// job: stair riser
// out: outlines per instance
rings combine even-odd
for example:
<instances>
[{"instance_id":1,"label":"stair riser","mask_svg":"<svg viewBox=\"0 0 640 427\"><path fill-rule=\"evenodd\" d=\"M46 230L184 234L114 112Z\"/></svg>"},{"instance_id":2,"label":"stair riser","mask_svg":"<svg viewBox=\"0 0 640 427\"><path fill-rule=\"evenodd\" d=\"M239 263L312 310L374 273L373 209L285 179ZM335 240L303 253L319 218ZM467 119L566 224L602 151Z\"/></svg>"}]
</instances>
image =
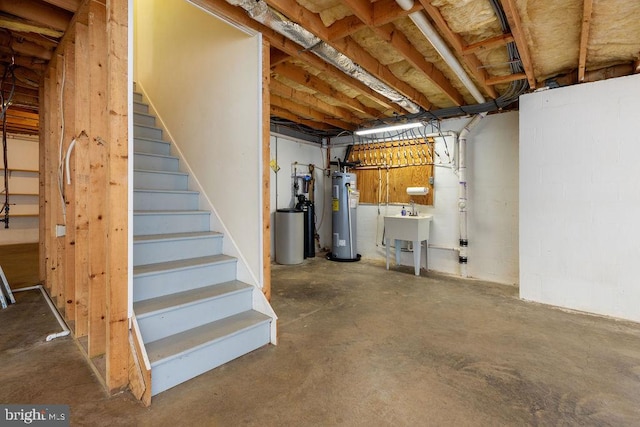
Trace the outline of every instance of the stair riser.
<instances>
[{"instance_id":1,"label":"stair riser","mask_svg":"<svg viewBox=\"0 0 640 427\"><path fill-rule=\"evenodd\" d=\"M134 227L133 234L137 236L164 233L168 234L173 233L202 232L209 231L210 225L210 212L186 213L156 214L140 214L134 212Z\"/></svg>"},{"instance_id":2,"label":"stair riser","mask_svg":"<svg viewBox=\"0 0 640 427\"><path fill-rule=\"evenodd\" d=\"M134 92L133 94L133 98L134 102L143 102L143 97L141 93Z\"/></svg>"},{"instance_id":3,"label":"stair riser","mask_svg":"<svg viewBox=\"0 0 640 427\"><path fill-rule=\"evenodd\" d=\"M177 158L173 157L165 157L151 156L143 154L134 154L134 169L177 172L179 171L179 162Z\"/></svg>"},{"instance_id":4,"label":"stair riser","mask_svg":"<svg viewBox=\"0 0 640 427\"><path fill-rule=\"evenodd\" d=\"M174 334L234 315L252 308L252 290L248 289L244 291L225 295L196 304L181 308L176 308L171 311L145 317L137 317L137 319L144 342L150 342L167 337Z\"/></svg>"},{"instance_id":5,"label":"stair riser","mask_svg":"<svg viewBox=\"0 0 640 427\"><path fill-rule=\"evenodd\" d=\"M199 197L198 193L173 193L169 192L165 193L139 191L134 190L134 196L133 200L134 204L134 210L167 210L168 208L174 210L197 210L199 203Z\"/></svg>"},{"instance_id":6,"label":"stair riser","mask_svg":"<svg viewBox=\"0 0 640 427\"><path fill-rule=\"evenodd\" d=\"M148 114L149 112L149 106L145 104L138 102L134 102L133 106L134 112L135 113L139 113Z\"/></svg>"},{"instance_id":7,"label":"stair riser","mask_svg":"<svg viewBox=\"0 0 640 427\"><path fill-rule=\"evenodd\" d=\"M134 266L159 263L213 255L218 255L222 253L223 236L221 235L192 239L175 240L133 243L133 254Z\"/></svg>"},{"instance_id":8,"label":"stair riser","mask_svg":"<svg viewBox=\"0 0 640 427\"><path fill-rule=\"evenodd\" d=\"M142 126L134 123L134 137L138 137L155 139L162 140L163 138L162 130L158 128Z\"/></svg>"},{"instance_id":9,"label":"stair riser","mask_svg":"<svg viewBox=\"0 0 640 427\"><path fill-rule=\"evenodd\" d=\"M137 113L134 110L134 123L140 124L143 125L155 127L156 125L156 121L155 117L147 114Z\"/></svg>"},{"instance_id":10,"label":"stair riser","mask_svg":"<svg viewBox=\"0 0 640 427\"><path fill-rule=\"evenodd\" d=\"M196 349L189 353L161 364L152 366L152 396L208 371L269 343L269 322L265 322L254 327L205 347Z\"/></svg>"},{"instance_id":11,"label":"stair riser","mask_svg":"<svg viewBox=\"0 0 640 427\"><path fill-rule=\"evenodd\" d=\"M134 151L144 153L164 155L170 155L170 143L159 141L153 141L142 139L134 139Z\"/></svg>"},{"instance_id":12,"label":"stair riser","mask_svg":"<svg viewBox=\"0 0 640 427\"><path fill-rule=\"evenodd\" d=\"M225 282L235 280L236 268L236 260L227 262L219 263L178 270L168 271L158 274L139 276L134 275L133 283L133 298L134 302L194 289Z\"/></svg>"},{"instance_id":13,"label":"stair riser","mask_svg":"<svg viewBox=\"0 0 640 427\"><path fill-rule=\"evenodd\" d=\"M134 170L134 188L164 190L188 190L188 175L176 174L166 174Z\"/></svg>"}]
</instances>

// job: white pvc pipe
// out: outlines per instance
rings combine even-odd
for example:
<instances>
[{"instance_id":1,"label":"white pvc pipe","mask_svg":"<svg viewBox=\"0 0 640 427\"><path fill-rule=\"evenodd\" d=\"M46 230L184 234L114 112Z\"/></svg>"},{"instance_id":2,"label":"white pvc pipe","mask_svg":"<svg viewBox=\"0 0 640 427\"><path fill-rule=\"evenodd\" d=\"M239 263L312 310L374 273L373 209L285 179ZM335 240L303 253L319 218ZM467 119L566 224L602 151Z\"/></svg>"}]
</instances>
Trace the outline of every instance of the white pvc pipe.
<instances>
[{"instance_id":1,"label":"white pvc pipe","mask_svg":"<svg viewBox=\"0 0 640 427\"><path fill-rule=\"evenodd\" d=\"M460 275L463 277L468 277L467 268L467 247L468 243L467 230L467 194L466 159L466 146L467 138L472 129L485 117L487 113L480 113L473 117L467 124L460 133L458 139L459 151L458 156L459 198L458 202L459 214L460 242L459 259L465 261L460 263Z\"/></svg>"},{"instance_id":2,"label":"white pvc pipe","mask_svg":"<svg viewBox=\"0 0 640 427\"><path fill-rule=\"evenodd\" d=\"M70 169L70 165L69 160L70 154L72 151L76 143L76 139L74 138L71 142L67 150L65 158L66 173L67 181L67 185L71 185Z\"/></svg>"},{"instance_id":3,"label":"white pvc pipe","mask_svg":"<svg viewBox=\"0 0 640 427\"><path fill-rule=\"evenodd\" d=\"M70 334L70 331L66 324L58 312L42 285L35 285L37 286L25 287L11 290L13 293L17 292L33 290L40 290L55 317L63 330L62 332L49 334L46 338L47 342L57 338L66 336Z\"/></svg>"},{"instance_id":4,"label":"white pvc pipe","mask_svg":"<svg viewBox=\"0 0 640 427\"><path fill-rule=\"evenodd\" d=\"M483 103L486 101L484 97L480 92L444 41L430 23L422 11L410 13L409 17L420 30L438 53L445 61L478 103ZM396 0L397 4L405 11L412 9L414 5L414 0Z\"/></svg>"}]
</instances>

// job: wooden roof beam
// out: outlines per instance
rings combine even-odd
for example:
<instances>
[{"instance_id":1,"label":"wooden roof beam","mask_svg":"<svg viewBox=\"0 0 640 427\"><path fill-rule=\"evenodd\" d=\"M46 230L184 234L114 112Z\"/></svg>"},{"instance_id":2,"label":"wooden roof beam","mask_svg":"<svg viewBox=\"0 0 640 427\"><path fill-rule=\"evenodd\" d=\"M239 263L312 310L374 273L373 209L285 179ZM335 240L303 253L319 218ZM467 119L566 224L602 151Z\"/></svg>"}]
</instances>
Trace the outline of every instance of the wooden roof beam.
<instances>
[{"instance_id":1,"label":"wooden roof beam","mask_svg":"<svg viewBox=\"0 0 640 427\"><path fill-rule=\"evenodd\" d=\"M462 58L476 81L489 96L494 99L498 97L498 93L492 86L487 84L486 81L489 77L478 58L472 53L465 54L464 50L466 44L460 35L454 32L436 7L432 5L430 0L419 0L424 7L426 13L434 22L440 33L444 38Z\"/></svg>"},{"instance_id":2,"label":"wooden roof beam","mask_svg":"<svg viewBox=\"0 0 640 427\"><path fill-rule=\"evenodd\" d=\"M392 109L397 112L404 113L403 109L367 86L363 83L349 76L334 66L326 62L314 54L306 50L301 46L249 17L247 13L242 8L231 5L225 1L207 0L192 0L192 2L215 14L221 15L232 21L262 33L269 41L273 47L274 46L293 57L302 61L335 78L386 109Z\"/></svg>"},{"instance_id":3,"label":"wooden roof beam","mask_svg":"<svg viewBox=\"0 0 640 427\"><path fill-rule=\"evenodd\" d=\"M493 49L497 47L504 46L509 43L514 41L514 37L510 34L502 34L497 36L493 37L474 43L464 46L462 50L464 54L474 54L481 51Z\"/></svg>"},{"instance_id":4,"label":"wooden roof beam","mask_svg":"<svg viewBox=\"0 0 640 427\"><path fill-rule=\"evenodd\" d=\"M524 33L522 23L515 4L515 0L500 0L509 24L517 48L529 83L530 89L536 89L536 81L534 73L533 66L528 46Z\"/></svg>"},{"instance_id":5,"label":"wooden roof beam","mask_svg":"<svg viewBox=\"0 0 640 427\"><path fill-rule=\"evenodd\" d=\"M593 6L593 0L584 0L583 9L583 15L581 33L579 52L578 77L578 82L583 82L585 79L586 59L589 35L590 31L590 24Z\"/></svg>"},{"instance_id":6,"label":"wooden roof beam","mask_svg":"<svg viewBox=\"0 0 640 427\"><path fill-rule=\"evenodd\" d=\"M52 58L52 51L37 44L25 40L21 41L14 39L10 40L10 48L6 46L4 42L0 48L0 52L10 55L14 52L20 55L35 57L36 58L47 61ZM0 40L8 40L8 36L5 34L0 34Z\"/></svg>"},{"instance_id":7,"label":"wooden roof beam","mask_svg":"<svg viewBox=\"0 0 640 427\"><path fill-rule=\"evenodd\" d=\"M298 104L298 103L292 100L284 98L280 96L271 94L271 103L275 106L285 109L303 118L310 119L329 124L337 128L353 131L358 127L353 124L329 117L311 107Z\"/></svg>"},{"instance_id":8,"label":"wooden roof beam","mask_svg":"<svg viewBox=\"0 0 640 427\"><path fill-rule=\"evenodd\" d=\"M271 115L275 116L295 122L317 130L335 130L335 127L328 124L302 118L291 112L287 110L277 106L271 105L270 110Z\"/></svg>"},{"instance_id":9,"label":"wooden roof beam","mask_svg":"<svg viewBox=\"0 0 640 427\"><path fill-rule=\"evenodd\" d=\"M56 30L65 31L73 14L57 7L37 0L0 0L0 11L31 21Z\"/></svg>"},{"instance_id":10,"label":"wooden roof beam","mask_svg":"<svg viewBox=\"0 0 640 427\"><path fill-rule=\"evenodd\" d=\"M374 108L368 107L363 104L358 100L350 97L332 87L329 83L297 66L288 63L285 67L281 65L274 67L272 71L276 74L296 83L310 88L318 92L334 99L343 105L353 110L367 115L371 118L380 118L384 116L380 111Z\"/></svg>"},{"instance_id":11,"label":"wooden roof beam","mask_svg":"<svg viewBox=\"0 0 640 427\"><path fill-rule=\"evenodd\" d=\"M334 106L323 101L308 93L294 89L274 79L270 83L270 87L271 93L291 100L303 105L307 105L316 110L352 124L356 124L362 121L356 117L349 111L341 107Z\"/></svg>"}]
</instances>

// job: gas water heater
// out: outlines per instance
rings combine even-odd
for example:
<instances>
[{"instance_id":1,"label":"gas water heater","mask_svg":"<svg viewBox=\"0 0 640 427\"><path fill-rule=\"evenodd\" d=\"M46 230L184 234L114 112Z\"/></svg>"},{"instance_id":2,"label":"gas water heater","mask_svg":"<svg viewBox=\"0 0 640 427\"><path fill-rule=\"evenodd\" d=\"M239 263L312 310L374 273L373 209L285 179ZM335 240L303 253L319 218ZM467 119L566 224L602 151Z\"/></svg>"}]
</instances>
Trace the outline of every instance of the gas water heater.
<instances>
[{"instance_id":1,"label":"gas water heater","mask_svg":"<svg viewBox=\"0 0 640 427\"><path fill-rule=\"evenodd\" d=\"M357 208L359 201L359 194L356 183L356 175L352 173L342 172L337 171L332 173L332 250L327 256L328 259L335 261L358 261L361 256L357 252Z\"/></svg>"}]
</instances>

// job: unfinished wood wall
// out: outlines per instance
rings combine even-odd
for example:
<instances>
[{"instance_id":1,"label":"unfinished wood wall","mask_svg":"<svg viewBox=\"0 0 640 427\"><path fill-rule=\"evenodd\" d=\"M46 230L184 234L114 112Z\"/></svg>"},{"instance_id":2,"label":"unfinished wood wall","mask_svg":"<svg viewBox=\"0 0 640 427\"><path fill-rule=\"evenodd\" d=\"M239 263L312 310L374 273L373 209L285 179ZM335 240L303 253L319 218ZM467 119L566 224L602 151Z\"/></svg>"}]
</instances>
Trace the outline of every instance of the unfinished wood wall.
<instances>
[{"instance_id":1,"label":"unfinished wood wall","mask_svg":"<svg viewBox=\"0 0 640 427\"><path fill-rule=\"evenodd\" d=\"M128 131L127 2L86 0L76 14L50 63L40 90L40 277L61 312L101 374L108 389L113 392L128 386L129 343L128 338ZM73 140L76 146L69 156L71 184L67 184L67 174L62 180L63 160ZM56 231L61 224L67 229L62 237Z\"/></svg>"}]
</instances>

